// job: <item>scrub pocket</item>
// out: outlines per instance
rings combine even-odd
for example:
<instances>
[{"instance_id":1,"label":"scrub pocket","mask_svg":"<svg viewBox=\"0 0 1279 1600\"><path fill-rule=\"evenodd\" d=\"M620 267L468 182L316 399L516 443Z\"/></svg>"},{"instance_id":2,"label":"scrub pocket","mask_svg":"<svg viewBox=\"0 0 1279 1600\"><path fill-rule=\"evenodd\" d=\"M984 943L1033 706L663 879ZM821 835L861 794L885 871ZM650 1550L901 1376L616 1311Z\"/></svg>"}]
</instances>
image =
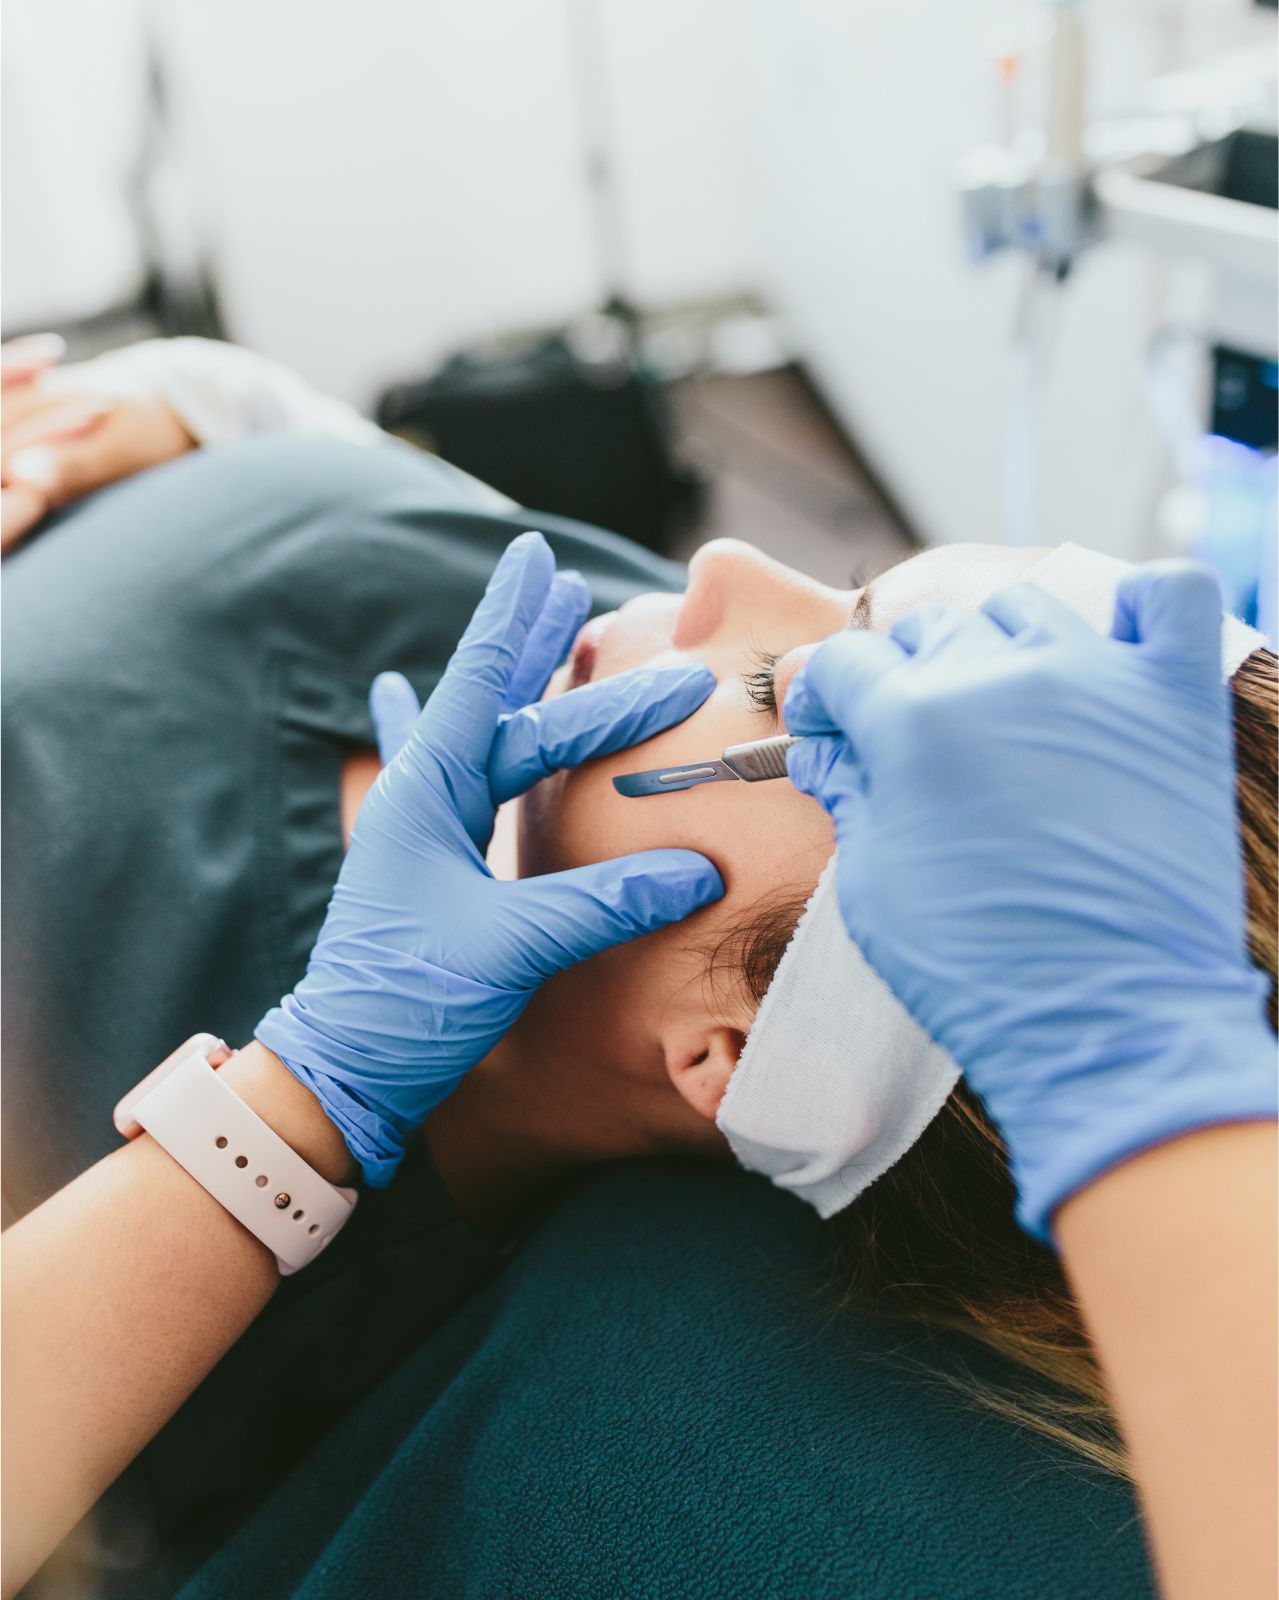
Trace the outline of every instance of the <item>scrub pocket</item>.
<instances>
[{"instance_id":1,"label":"scrub pocket","mask_svg":"<svg viewBox=\"0 0 1279 1600\"><path fill-rule=\"evenodd\" d=\"M338 674L324 663L280 653L268 659L264 677L258 738L256 813L257 872L260 912L254 932L259 970L271 980L265 986L276 995L288 993L301 979L343 860L339 791L343 761L356 748L377 743L367 703L368 683Z\"/></svg>"}]
</instances>

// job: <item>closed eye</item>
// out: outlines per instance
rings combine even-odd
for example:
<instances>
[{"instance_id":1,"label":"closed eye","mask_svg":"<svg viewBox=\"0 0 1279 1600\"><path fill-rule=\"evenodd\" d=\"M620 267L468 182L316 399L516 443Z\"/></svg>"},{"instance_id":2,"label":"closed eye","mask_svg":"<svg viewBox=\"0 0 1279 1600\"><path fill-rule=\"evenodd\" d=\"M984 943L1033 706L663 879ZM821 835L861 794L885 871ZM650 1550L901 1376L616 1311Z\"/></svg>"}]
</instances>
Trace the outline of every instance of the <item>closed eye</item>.
<instances>
[{"instance_id":1,"label":"closed eye","mask_svg":"<svg viewBox=\"0 0 1279 1600\"><path fill-rule=\"evenodd\" d=\"M758 711L776 716L778 711L775 687L775 667L780 658L777 654L753 648L749 658L753 664L752 669L741 675L743 684L754 708Z\"/></svg>"}]
</instances>

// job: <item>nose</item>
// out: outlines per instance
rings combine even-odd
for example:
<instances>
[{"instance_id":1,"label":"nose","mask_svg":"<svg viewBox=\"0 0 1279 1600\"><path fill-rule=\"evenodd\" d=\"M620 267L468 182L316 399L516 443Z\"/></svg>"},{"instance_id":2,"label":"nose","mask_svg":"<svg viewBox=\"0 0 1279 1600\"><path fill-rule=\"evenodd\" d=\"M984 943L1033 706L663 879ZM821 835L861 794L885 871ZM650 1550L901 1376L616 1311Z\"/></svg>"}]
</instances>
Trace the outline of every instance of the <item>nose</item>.
<instances>
[{"instance_id":1,"label":"nose","mask_svg":"<svg viewBox=\"0 0 1279 1600\"><path fill-rule=\"evenodd\" d=\"M798 625L815 623L815 610L843 610L845 597L739 540L719 537L700 548L690 561L688 587L676 622L673 642L678 649L702 648L717 633L743 637L764 625L789 630ZM821 637L820 629L806 637Z\"/></svg>"}]
</instances>

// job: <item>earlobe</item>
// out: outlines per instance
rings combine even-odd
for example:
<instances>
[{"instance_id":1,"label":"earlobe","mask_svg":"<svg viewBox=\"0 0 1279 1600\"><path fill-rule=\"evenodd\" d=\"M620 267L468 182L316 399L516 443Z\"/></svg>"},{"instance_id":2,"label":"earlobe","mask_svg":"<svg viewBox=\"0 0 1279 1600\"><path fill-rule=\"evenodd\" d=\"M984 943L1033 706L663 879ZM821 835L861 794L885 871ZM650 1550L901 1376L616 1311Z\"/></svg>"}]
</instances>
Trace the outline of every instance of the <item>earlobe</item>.
<instances>
[{"instance_id":1,"label":"earlobe","mask_svg":"<svg viewBox=\"0 0 1279 1600\"><path fill-rule=\"evenodd\" d=\"M671 1082L688 1105L707 1121L713 1121L745 1042L745 1035L738 1030L719 1025L701 1028L695 1038L673 1038L666 1041L666 1063Z\"/></svg>"}]
</instances>

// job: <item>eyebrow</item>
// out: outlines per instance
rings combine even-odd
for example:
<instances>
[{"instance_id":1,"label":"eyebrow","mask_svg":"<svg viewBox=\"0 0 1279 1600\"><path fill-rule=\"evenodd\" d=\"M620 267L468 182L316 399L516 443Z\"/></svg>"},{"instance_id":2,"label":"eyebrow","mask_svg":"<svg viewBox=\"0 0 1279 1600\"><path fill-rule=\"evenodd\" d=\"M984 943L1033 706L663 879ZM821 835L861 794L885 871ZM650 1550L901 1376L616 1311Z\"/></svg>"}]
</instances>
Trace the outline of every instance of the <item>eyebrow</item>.
<instances>
[{"instance_id":1,"label":"eyebrow","mask_svg":"<svg viewBox=\"0 0 1279 1600\"><path fill-rule=\"evenodd\" d=\"M848 626L850 630L861 629L865 630L870 628L870 619L872 610L874 579L864 585L852 613Z\"/></svg>"}]
</instances>

